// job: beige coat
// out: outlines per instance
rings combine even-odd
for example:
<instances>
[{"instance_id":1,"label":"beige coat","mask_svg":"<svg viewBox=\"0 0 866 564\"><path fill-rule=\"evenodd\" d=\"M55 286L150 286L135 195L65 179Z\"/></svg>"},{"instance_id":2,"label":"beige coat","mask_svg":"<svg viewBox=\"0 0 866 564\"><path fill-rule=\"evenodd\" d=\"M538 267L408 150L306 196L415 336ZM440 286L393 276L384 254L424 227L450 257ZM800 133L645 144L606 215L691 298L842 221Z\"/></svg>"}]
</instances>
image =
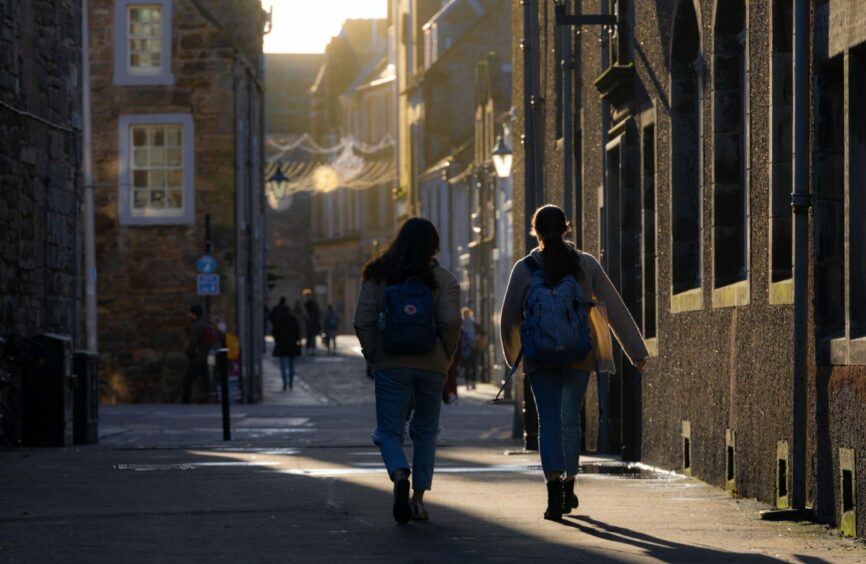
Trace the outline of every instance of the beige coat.
<instances>
[{"instance_id":1,"label":"beige coat","mask_svg":"<svg viewBox=\"0 0 866 564\"><path fill-rule=\"evenodd\" d=\"M639 329L619 294L594 256L577 250L580 260L581 268L584 275L580 283L585 295L596 301L604 302L607 311L610 327L626 354L633 363L648 357L648 352ZM501 337L505 357L509 366L513 366L521 347L520 334L520 326L523 319L523 306L526 295L532 283L532 272L522 259L514 265L508 284L502 308L501 321ZM603 342L597 333L607 331L591 311L591 340L594 350L600 349L599 345ZM594 370L596 358L591 350L590 355L579 363L573 363L570 367L585 370ZM524 372L530 373L538 367L527 360L524 364ZM543 259L537 247L530 254L542 265Z\"/></svg>"},{"instance_id":2,"label":"beige coat","mask_svg":"<svg viewBox=\"0 0 866 564\"><path fill-rule=\"evenodd\" d=\"M364 357L378 371L393 368L413 368L446 374L457 347L461 324L460 307L460 290L458 282L450 272L440 266L434 266L434 275L437 287L434 291L434 301L435 315L439 336L437 346L430 352L418 355L396 355L385 352L381 334L377 327L378 314L382 309L382 301L385 287L384 283L370 280L364 281L361 288L354 320L354 328L359 339Z\"/></svg>"}]
</instances>

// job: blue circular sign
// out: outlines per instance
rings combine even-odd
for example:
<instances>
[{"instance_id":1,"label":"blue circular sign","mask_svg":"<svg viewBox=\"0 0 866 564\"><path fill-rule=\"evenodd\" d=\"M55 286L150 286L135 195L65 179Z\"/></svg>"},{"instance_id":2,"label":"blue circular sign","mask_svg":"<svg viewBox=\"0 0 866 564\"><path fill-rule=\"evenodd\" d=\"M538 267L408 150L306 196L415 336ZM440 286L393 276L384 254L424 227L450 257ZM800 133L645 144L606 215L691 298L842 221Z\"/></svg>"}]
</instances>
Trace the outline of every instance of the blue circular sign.
<instances>
[{"instance_id":1,"label":"blue circular sign","mask_svg":"<svg viewBox=\"0 0 866 564\"><path fill-rule=\"evenodd\" d=\"M217 261L214 256L208 255L202 255L197 261L196 265L198 272L204 274L208 274L215 273L217 268Z\"/></svg>"}]
</instances>

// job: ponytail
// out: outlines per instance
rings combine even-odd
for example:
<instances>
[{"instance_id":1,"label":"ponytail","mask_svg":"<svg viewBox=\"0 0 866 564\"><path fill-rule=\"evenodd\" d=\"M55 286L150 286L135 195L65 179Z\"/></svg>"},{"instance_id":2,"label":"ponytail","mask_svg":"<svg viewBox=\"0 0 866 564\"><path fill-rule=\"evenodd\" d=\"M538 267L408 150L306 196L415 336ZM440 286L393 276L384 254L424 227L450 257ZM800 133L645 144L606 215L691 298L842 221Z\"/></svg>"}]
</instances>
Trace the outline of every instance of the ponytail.
<instances>
[{"instance_id":1,"label":"ponytail","mask_svg":"<svg viewBox=\"0 0 866 564\"><path fill-rule=\"evenodd\" d=\"M581 268L579 255L564 242L563 237L568 230L568 223L562 210L555 205L547 205L538 209L532 217L532 231L538 240L540 251L543 257L543 267L546 284L555 284L565 276L572 275L580 282L583 278L583 273Z\"/></svg>"}]
</instances>

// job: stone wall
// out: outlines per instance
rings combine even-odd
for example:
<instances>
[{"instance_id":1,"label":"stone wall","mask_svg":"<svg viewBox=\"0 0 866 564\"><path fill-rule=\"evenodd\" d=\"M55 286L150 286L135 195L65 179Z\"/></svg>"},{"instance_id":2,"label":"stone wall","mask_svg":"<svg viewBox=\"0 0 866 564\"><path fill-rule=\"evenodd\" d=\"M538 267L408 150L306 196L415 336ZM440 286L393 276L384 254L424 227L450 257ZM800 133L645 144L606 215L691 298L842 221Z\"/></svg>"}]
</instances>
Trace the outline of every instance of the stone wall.
<instances>
[{"instance_id":1,"label":"stone wall","mask_svg":"<svg viewBox=\"0 0 866 564\"><path fill-rule=\"evenodd\" d=\"M509 49L513 38L502 30L510 30L510 11L503 2L492 6L487 13L455 41L455 45L444 52L430 68L425 71L424 92L424 144L423 151L425 169L432 166L465 143L472 143L475 129L475 112L478 63L487 62L491 53L495 53L499 64L507 64L510 57ZM492 76L498 76L500 69L496 69ZM482 156L476 155L476 159L483 160Z\"/></svg>"},{"instance_id":2,"label":"stone wall","mask_svg":"<svg viewBox=\"0 0 866 564\"><path fill-rule=\"evenodd\" d=\"M256 72L257 59L236 58L236 49L242 54L261 53L261 8L251 0L221 0L212 2L181 0L173 2L171 67L175 78L173 86L115 86L113 82L113 0L91 1L92 88L94 104L94 172L96 189L101 365L105 401L177 401L186 361L184 354L186 315L191 304L204 302L195 292L196 258L205 251L205 217L210 215L214 256L218 259L222 295L211 299L211 313L237 331L237 266L242 265L244 278L252 283L246 260L250 246L245 236L254 232L254 226L246 224L244 233L238 232L236 218L237 150L242 149L253 156L252 140L262 129L249 126L239 144L237 138L235 89L249 90L248 74ZM184 113L193 115L195 138L195 221L190 225L153 226L120 225L118 198L118 118L121 114ZM206 389L200 389L198 399L206 398ZM251 102L247 95L243 115ZM246 157L239 162L253 166ZM239 172L248 177L249 169ZM261 149L261 140L253 144Z\"/></svg>"},{"instance_id":3,"label":"stone wall","mask_svg":"<svg viewBox=\"0 0 866 564\"><path fill-rule=\"evenodd\" d=\"M73 0L35 0L26 2L0 2L0 227L0 335L13 332L26 336L48 331L74 335L77 329L76 302L77 250L79 229L78 202L78 179L80 134L74 127L81 111L80 82L80 2Z\"/></svg>"},{"instance_id":4,"label":"stone wall","mask_svg":"<svg viewBox=\"0 0 866 564\"><path fill-rule=\"evenodd\" d=\"M605 149L618 133L626 132L625 148L640 162L641 137L631 134L652 123L655 129L655 166L658 339L644 375L638 380L611 378L615 393L637 392L636 417L639 432L637 453L647 463L676 470L683 469L683 420L690 423L691 473L708 483L735 490L737 494L775 503L777 442L792 440L793 307L771 297L770 261L771 173L771 73L772 2L746 1L746 58L748 71L747 178L749 213L748 285L745 303L714 305L713 271L714 109L714 17L718 3L711 0L683 0L679 2L626 2L628 54L624 62L634 63L633 86L615 118L593 83L603 71L600 28L586 25L575 41L574 96L575 128L582 132L573 184L565 187L563 144L555 138L557 92L554 78L559 66L552 49L555 33L552 3L540 2L541 46L531 45L540 54L544 183L542 200L563 205L567 189L577 202L575 221L584 249L609 262L611 231L603 232L604 186L610 181L605 169ZM679 311L672 296L671 183L671 49L675 6L694 4L702 56L700 110L702 131L701 158L701 306ZM816 368L814 322L810 313L807 499L825 519L838 522L839 495L839 448L853 448L857 454L857 475L864 474L864 401L861 366ZM524 152L517 144L514 164L515 248L523 245ZM832 45L850 47L864 35L857 18L834 26L832 16L845 2L830 0ZM524 133L524 52L514 47L514 105L518 109L515 134ZM587 447L596 447L597 394L594 383L587 398ZM726 435L735 432L733 482L726 473ZM513 1L515 46L523 36L523 5ZM639 167L624 175L621 196L641 183ZM865 522L866 506L857 507L858 523ZM862 500L866 484L859 483L855 494ZM608 131L623 114L626 118L614 132ZM642 283L622 276L617 283Z\"/></svg>"}]
</instances>

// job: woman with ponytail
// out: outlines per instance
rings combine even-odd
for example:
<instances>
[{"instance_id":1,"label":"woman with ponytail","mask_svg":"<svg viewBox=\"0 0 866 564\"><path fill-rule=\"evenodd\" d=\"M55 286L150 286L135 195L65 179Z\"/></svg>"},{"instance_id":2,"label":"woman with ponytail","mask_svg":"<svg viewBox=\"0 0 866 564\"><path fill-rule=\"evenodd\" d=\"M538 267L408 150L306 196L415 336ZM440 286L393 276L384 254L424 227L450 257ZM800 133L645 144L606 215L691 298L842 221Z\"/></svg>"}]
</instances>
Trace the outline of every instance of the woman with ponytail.
<instances>
[{"instance_id":1,"label":"woman with ponytail","mask_svg":"<svg viewBox=\"0 0 866 564\"><path fill-rule=\"evenodd\" d=\"M642 372L648 355L641 333L619 294L594 256L579 250L571 242L564 240L569 227L563 210L552 204L537 209L532 218L532 234L538 241L538 247L515 264L510 276L501 312L501 338L507 363L511 366L518 362L523 346L521 339L521 325L524 320L524 305L535 278L543 277L544 285L552 287L570 275L576 280L585 300L605 302L611 328L631 362ZM557 520L577 506L579 502L574 492L575 478L579 468L580 438L580 413L590 373L596 367L591 348L586 357L578 361L543 363L527 358L523 359L523 371L528 379L535 399L539 422L539 448L548 494L547 509L544 514L545 519Z\"/></svg>"}]
</instances>

